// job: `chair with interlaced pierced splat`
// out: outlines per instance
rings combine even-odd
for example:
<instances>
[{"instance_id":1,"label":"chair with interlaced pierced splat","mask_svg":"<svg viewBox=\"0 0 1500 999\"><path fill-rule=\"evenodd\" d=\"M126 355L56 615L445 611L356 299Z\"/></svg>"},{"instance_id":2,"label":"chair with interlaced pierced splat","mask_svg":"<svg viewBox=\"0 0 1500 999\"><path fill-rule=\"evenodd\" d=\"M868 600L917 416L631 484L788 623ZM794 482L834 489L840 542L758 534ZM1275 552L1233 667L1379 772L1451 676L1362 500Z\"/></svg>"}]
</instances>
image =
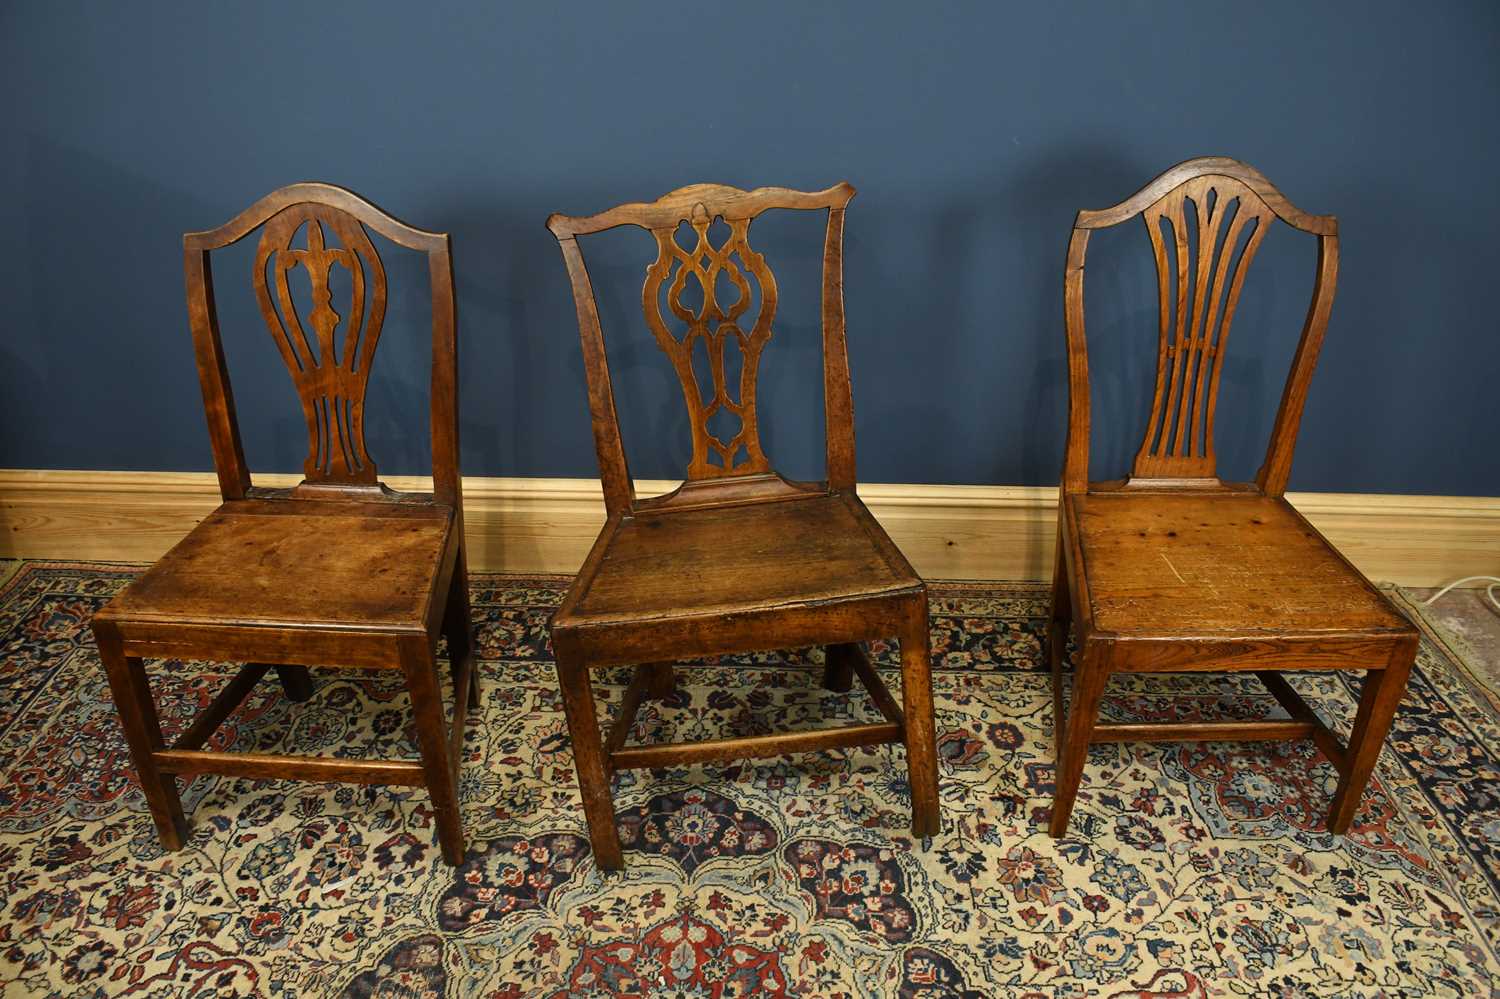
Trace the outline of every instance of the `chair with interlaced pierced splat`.
<instances>
[{"instance_id":1,"label":"chair with interlaced pierced splat","mask_svg":"<svg viewBox=\"0 0 1500 999\"><path fill-rule=\"evenodd\" d=\"M427 787L432 799L440 847L449 864L465 855L456 786L467 707L478 703L470 626L458 459L454 296L448 235L410 228L344 189L322 184L297 184L275 191L217 230L185 235L185 271L190 322L223 504L93 618L93 627L133 759L163 847L180 849L188 833L175 776L205 773ZM421 761L373 761L204 750L215 731L274 664L289 699L303 701L314 693L307 666L402 670L412 699ZM363 419L366 385L386 312L387 277L365 227L428 259L432 320L431 415L433 493L396 493L383 486L365 446ZM297 389L310 437L303 482L287 491L253 487L247 470L219 332L209 255L261 229L252 277L261 312ZM248 662L169 748L165 744L142 659L163 657ZM439 635L447 638L457 706L448 726L435 657ZM348 272L349 302L335 307L331 276L336 266ZM296 271L310 290L310 307L300 314L288 281Z\"/></svg>"},{"instance_id":2,"label":"chair with interlaced pierced splat","mask_svg":"<svg viewBox=\"0 0 1500 999\"><path fill-rule=\"evenodd\" d=\"M1065 305L1070 401L1048 645L1054 688L1058 767L1050 833L1065 834L1091 742L1225 740L1312 738L1341 774L1327 824L1337 834L1349 828L1406 683L1419 637L1415 628L1283 498L1306 394L1328 321L1335 289L1339 245L1335 218L1302 213L1256 170L1229 158L1202 158L1181 163L1114 208L1078 213L1066 263ZM1084 260L1091 233L1139 217L1145 221L1158 269L1159 331L1154 393L1146 434L1125 482L1089 482L1090 393L1083 307ZM1216 477L1214 422L1225 344L1248 267L1265 232L1277 219L1318 238L1318 265L1312 300L1256 483L1227 484ZM1111 672L1254 671L1289 719L1158 723L1097 723L1101 697ZM1350 740L1344 747L1278 670L1366 669ZM1063 712L1063 658L1069 624L1075 629L1078 653L1068 713Z\"/></svg>"},{"instance_id":3,"label":"chair with interlaced pierced splat","mask_svg":"<svg viewBox=\"0 0 1500 999\"><path fill-rule=\"evenodd\" d=\"M649 204L629 204L586 218L553 215L547 223L559 242L572 284L580 327L595 441L608 513L607 523L550 626L595 861L604 869L619 869L623 861L610 790L614 771L897 742L906 744L915 834L932 835L940 824L930 678L927 594L922 582L856 495L852 411L842 295L843 214L854 189L842 184L814 194L767 187L749 192L717 185L690 185ZM808 645L826 645L825 687L844 692L858 675L885 721L822 731L784 733L674 745L626 746L642 698L668 696L674 687L671 660ZM642 298L647 325L676 370L688 409L693 451L684 484L667 496L637 500L624 455L596 304L577 238L623 225L642 227L654 235L659 254L647 271ZM751 222L769 209L824 210L828 214L823 263L822 310L827 482L790 482L774 472L759 442L756 400L760 355L771 335L778 290L771 271L748 243ZM612 665L638 665L617 718L602 740L588 671ZM887 693L860 642L894 636L901 640L904 704ZM690 280L703 292L697 307L683 299ZM719 301L720 278L735 292L733 302ZM709 389L700 384L694 354L705 364ZM752 278L761 293L755 309Z\"/></svg>"}]
</instances>

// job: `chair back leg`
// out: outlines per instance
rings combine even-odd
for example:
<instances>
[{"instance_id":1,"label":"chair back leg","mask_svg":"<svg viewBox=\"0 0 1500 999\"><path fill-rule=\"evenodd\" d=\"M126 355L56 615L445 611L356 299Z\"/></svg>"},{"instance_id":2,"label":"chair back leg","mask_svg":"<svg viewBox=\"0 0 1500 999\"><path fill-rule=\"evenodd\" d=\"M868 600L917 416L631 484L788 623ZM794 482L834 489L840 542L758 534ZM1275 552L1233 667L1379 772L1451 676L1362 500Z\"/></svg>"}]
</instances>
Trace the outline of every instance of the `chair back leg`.
<instances>
[{"instance_id":1,"label":"chair back leg","mask_svg":"<svg viewBox=\"0 0 1500 999\"><path fill-rule=\"evenodd\" d=\"M673 664L669 662L656 662L641 665L638 670L646 674L645 689L644 695L646 699L661 701L670 698L675 690L676 680Z\"/></svg>"},{"instance_id":2,"label":"chair back leg","mask_svg":"<svg viewBox=\"0 0 1500 999\"><path fill-rule=\"evenodd\" d=\"M847 644L836 644L825 647L825 664L822 685L826 690L842 693L852 690L854 675L854 659L862 653L858 646Z\"/></svg>"},{"instance_id":3,"label":"chair back leg","mask_svg":"<svg viewBox=\"0 0 1500 999\"><path fill-rule=\"evenodd\" d=\"M936 739L930 665L930 629L925 597L901 634L903 706L909 782L912 798L912 832L919 837L935 836L941 824L937 782Z\"/></svg>"},{"instance_id":4,"label":"chair back leg","mask_svg":"<svg viewBox=\"0 0 1500 999\"><path fill-rule=\"evenodd\" d=\"M310 699L315 691L308 667L295 665L277 665L275 668L287 699L296 702L304 702Z\"/></svg>"},{"instance_id":5,"label":"chair back leg","mask_svg":"<svg viewBox=\"0 0 1500 999\"><path fill-rule=\"evenodd\" d=\"M1072 614L1071 599L1065 557L1063 528L1059 522L1058 530L1045 650L1051 674L1053 695L1055 759L1061 761L1064 734L1063 715L1063 673Z\"/></svg>"},{"instance_id":6,"label":"chair back leg","mask_svg":"<svg viewBox=\"0 0 1500 999\"><path fill-rule=\"evenodd\" d=\"M476 664L470 671L469 689L466 693L457 689L461 681L463 661L474 654L475 645L472 630L472 622L465 554L460 547L449 588L443 631L447 643L451 670L455 691L456 703L465 704L470 708L476 708L480 705L479 672Z\"/></svg>"}]
</instances>

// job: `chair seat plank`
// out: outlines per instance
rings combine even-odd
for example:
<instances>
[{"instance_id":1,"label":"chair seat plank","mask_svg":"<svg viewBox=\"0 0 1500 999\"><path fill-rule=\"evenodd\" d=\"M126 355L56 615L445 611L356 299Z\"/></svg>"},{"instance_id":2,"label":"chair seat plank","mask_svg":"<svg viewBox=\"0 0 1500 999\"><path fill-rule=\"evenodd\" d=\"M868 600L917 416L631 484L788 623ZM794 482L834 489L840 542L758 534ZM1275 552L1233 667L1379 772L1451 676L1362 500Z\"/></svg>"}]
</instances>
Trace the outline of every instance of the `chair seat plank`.
<instances>
[{"instance_id":1,"label":"chair seat plank","mask_svg":"<svg viewBox=\"0 0 1500 999\"><path fill-rule=\"evenodd\" d=\"M424 631L438 568L448 550L454 514L449 507L396 504L350 504L284 499L232 501L213 512L112 602L109 614L120 620L188 625ZM346 505L352 509L336 514L326 508Z\"/></svg>"},{"instance_id":2,"label":"chair seat plank","mask_svg":"<svg viewBox=\"0 0 1500 999\"><path fill-rule=\"evenodd\" d=\"M608 540L606 551L593 570L581 573L576 584L577 600L554 618L554 627L583 629L613 624L699 618L712 619L910 590L921 582L908 565L892 562L866 532L864 505L850 495L821 493L775 502L689 509L636 516L622 521Z\"/></svg>"},{"instance_id":3,"label":"chair seat plank","mask_svg":"<svg viewBox=\"0 0 1500 999\"><path fill-rule=\"evenodd\" d=\"M1410 625L1389 602L1339 555L1284 499L1259 495L1101 491L1067 497L1075 509L1083 560L1088 574L1093 628L1124 638L1275 638L1282 635L1336 638L1343 635L1402 633Z\"/></svg>"}]
</instances>

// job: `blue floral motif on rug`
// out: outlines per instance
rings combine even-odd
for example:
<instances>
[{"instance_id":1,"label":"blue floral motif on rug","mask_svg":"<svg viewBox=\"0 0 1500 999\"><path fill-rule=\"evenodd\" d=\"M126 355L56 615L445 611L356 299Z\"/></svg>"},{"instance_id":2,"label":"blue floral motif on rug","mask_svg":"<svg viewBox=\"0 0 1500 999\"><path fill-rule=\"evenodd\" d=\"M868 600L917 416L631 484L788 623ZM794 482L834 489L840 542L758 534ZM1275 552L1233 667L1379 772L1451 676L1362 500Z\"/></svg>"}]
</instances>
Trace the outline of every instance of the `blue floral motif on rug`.
<instances>
[{"instance_id":1,"label":"blue floral motif on rug","mask_svg":"<svg viewBox=\"0 0 1500 999\"><path fill-rule=\"evenodd\" d=\"M26 563L0 592L0 996L9 996L686 997L1109 997L1497 995L1500 960L1500 711L1428 641L1354 828L1343 838L1321 831L1337 774L1310 744L1097 745L1091 752L1069 839L1054 842L1045 831L1052 787L1052 705L1040 644L1047 595L1038 585L934 585L933 640L944 828L929 843L912 839L902 748L857 749L735 764L621 772L615 802L628 870L606 877L592 863L545 628L567 582L555 577L476 576L473 595L482 659L482 706L465 736L461 797L470 854L456 870L441 863L425 791L199 777L183 793L193 832L184 851L163 853L134 779L87 621L138 570L117 565ZM672 699L643 705L632 740L697 739L879 719L865 695L822 691L818 652L803 650L684 665ZM323 671L311 702L291 705L267 679L212 739L212 748L365 757L415 757L405 694L391 675ZM1182 675L1117 678L1102 710L1121 719L1256 717L1277 710L1254 677ZM211 700L234 666L170 661L148 663L169 740ZM1347 733L1359 676L1304 673L1292 682L1332 725ZM618 709L627 673L600 673L601 716ZM878 666L894 670L893 644L874 643Z\"/></svg>"}]
</instances>

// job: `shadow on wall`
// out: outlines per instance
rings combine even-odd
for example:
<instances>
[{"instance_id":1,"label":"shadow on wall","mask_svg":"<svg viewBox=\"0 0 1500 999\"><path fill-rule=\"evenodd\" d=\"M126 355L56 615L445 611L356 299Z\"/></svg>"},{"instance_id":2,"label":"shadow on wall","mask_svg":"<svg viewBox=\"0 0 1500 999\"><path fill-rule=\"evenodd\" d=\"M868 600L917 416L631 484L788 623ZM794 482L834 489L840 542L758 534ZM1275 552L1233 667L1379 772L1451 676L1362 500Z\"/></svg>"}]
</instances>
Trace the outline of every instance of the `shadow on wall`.
<instances>
[{"instance_id":1,"label":"shadow on wall","mask_svg":"<svg viewBox=\"0 0 1500 999\"><path fill-rule=\"evenodd\" d=\"M1055 148L1018 173L1016 181L996 193L996 202L1016 210L1005 221L1010 234L1021 245L1045 249L1052 264L1039 270L1039 280L1029 288L1017 288L1015 294L1027 297L1027 312L1053 318L1038 328L1014 331L1013 336L1029 343L1034 365L1022 380L1026 386L1019 481L1053 483L1060 479L1068 406L1066 335L1064 323L1064 274L1073 221L1080 210L1103 207L1123 199L1170 164L1150 165L1123 157L1116 151L1085 146ZM1144 296L1125 294L1129 276L1113 272L1096 276L1090 271L1091 292L1101 277L1107 283L1108 297L1126 306L1118 322L1127 329L1141 325ZM1094 420L1112 427L1126 417L1116 398L1094 399ZM1127 382L1136 382L1135 371L1122 372ZM1154 294L1149 304L1154 313Z\"/></svg>"},{"instance_id":2,"label":"shadow on wall","mask_svg":"<svg viewBox=\"0 0 1500 999\"><path fill-rule=\"evenodd\" d=\"M52 197L27 199L24 209L24 255L28 268L11 287L21 290L11 300L0 375L0 396L6 399L7 418L0 421L0 466L18 466L12 454L58 453L65 467L109 469L142 467L142 450L153 456L148 468L160 470L212 467L183 300L181 218L206 215L205 205L188 191L165 187L83 149L62 145L32 131L13 135L24 170L24 189L54 191ZM178 335L145 338L132 334L141 315L172 328ZM81 267L98 259L87 248L97 244L116 245L105 266ZM183 423L199 432L182 433Z\"/></svg>"},{"instance_id":3,"label":"shadow on wall","mask_svg":"<svg viewBox=\"0 0 1500 999\"><path fill-rule=\"evenodd\" d=\"M1020 476L1003 481L1054 483L1060 480L1068 416L1067 352L1064 319L1064 276L1068 244L1077 211L1115 203L1165 167L1139 163L1112 150L1083 145L1053 149L1016 174L1016 180L996 193L995 203L1013 208L1002 222L1017 243L1047 253L1049 265L1036 270L1038 278L1030 287L1014 287L1022 314L1051 316L1053 320L1034 328L1012 331L1012 336L1026 344L1031 366L1021 380L1026 386L1019 433L1010 440L1020 440ZM1129 303L1119 325L1141 326L1140 299L1122 293L1127 286L1124 275L1112 272L1100 276L1109 286L1110 298ZM1125 418L1118 397L1100 399L1094 392L1094 420L1112 428ZM1050 554L1051 539L1037 536L1028 541L1027 564L1042 564ZM1128 382L1138 381L1138 371L1120 372Z\"/></svg>"},{"instance_id":4,"label":"shadow on wall","mask_svg":"<svg viewBox=\"0 0 1500 999\"><path fill-rule=\"evenodd\" d=\"M38 466L37 450L67 455L61 465L89 469L209 470L212 464L186 311L182 270L182 233L214 228L273 189L247 190L229 212L185 189L162 186L83 149L62 145L34 132L17 136L27 187L64 193L23 207L26 272L16 281L10 322L0 348L0 467ZM476 194L457 196L443 212L414 215L382 200L379 191L357 191L419 228L486 233L485 240L454 238L460 350L461 438L469 474L489 474L547 448L536 440L539 425L587 443L589 432L576 328L542 328L535 302L563 267L539 211ZM366 397L368 448L382 474L426 474L431 464L428 413L431 329L429 287L424 258L371 233L390 280L389 306ZM255 302L250 270L259 231L211 256L221 331L251 472L297 472L306 456L307 434L297 397ZM549 358L567 358L569 398L539 398L538 386L553 381L537 369ZM88 243L110 245L109 266L79 270ZM161 336L140 336L141 326L166 327ZM292 280L293 297L305 301L305 289ZM575 419L557 427L558 412ZM555 341L539 351L541 337Z\"/></svg>"},{"instance_id":5,"label":"shadow on wall","mask_svg":"<svg viewBox=\"0 0 1500 999\"><path fill-rule=\"evenodd\" d=\"M997 282L987 282L974 271L975 247L984 240L988 219L972 207L984 201L958 197L938 210L915 215L880 204L886 200L902 201L901 195L875 191L860 195L873 210L858 216L859 197L850 206L847 230L851 246L846 261L846 290L859 482L924 481L920 476L902 477L894 470L931 468L933 452L955 449L980 452L987 428L966 423L953 395L967 393L977 368L988 369L1005 361L996 335L966 339L961 331L972 322L974 329L995 331L995 313L975 315L971 308L1000 293ZM884 363L894 377L884 394L874 386L866 372L880 368L874 352L882 347L889 351ZM890 365L892 354L902 357L900 365Z\"/></svg>"},{"instance_id":6,"label":"shadow on wall","mask_svg":"<svg viewBox=\"0 0 1500 999\"><path fill-rule=\"evenodd\" d=\"M1063 274L1072 222L1080 209L1103 207L1123 199L1173 163L1147 164L1090 144L1058 146L1024 164L996 166L991 175L1015 179L995 186L949 193L943 210L867 233L874 247L903 246L900 257L850 259L864 275L874 274L887 303L903 285L916 308L906 314L883 312L876 321L907 323L907 382L898 399L883 398L862 407L858 392L859 342L853 333L860 287L850 283L851 346L861 430L884 445L877 467L923 467L936 449L967 450L977 483L1058 482L1067 422L1066 345L1063 318ZM1126 226L1139 248L1089 280L1090 313L1095 351L1094 420L1098 467L1124 466L1143 428L1149 401L1156 332L1155 278L1144 233ZM964 413L985 413L986 423L966 423ZM887 209L865 225L900 215ZM863 481L891 481L878 473L860 475ZM1019 391L1005 393L1003 386L1025 386Z\"/></svg>"},{"instance_id":7,"label":"shadow on wall","mask_svg":"<svg viewBox=\"0 0 1500 999\"><path fill-rule=\"evenodd\" d=\"M499 197L494 189L476 187L449 191L428 225L452 232L459 333L459 387L463 468L469 475L496 475L498 470L541 465L557 458L555 441L566 438L569 451L590 458L567 473L585 477L595 476L582 361L562 261L552 234L545 229L546 207ZM548 392L545 386L565 384L567 392ZM465 238L478 232L486 238Z\"/></svg>"}]
</instances>

